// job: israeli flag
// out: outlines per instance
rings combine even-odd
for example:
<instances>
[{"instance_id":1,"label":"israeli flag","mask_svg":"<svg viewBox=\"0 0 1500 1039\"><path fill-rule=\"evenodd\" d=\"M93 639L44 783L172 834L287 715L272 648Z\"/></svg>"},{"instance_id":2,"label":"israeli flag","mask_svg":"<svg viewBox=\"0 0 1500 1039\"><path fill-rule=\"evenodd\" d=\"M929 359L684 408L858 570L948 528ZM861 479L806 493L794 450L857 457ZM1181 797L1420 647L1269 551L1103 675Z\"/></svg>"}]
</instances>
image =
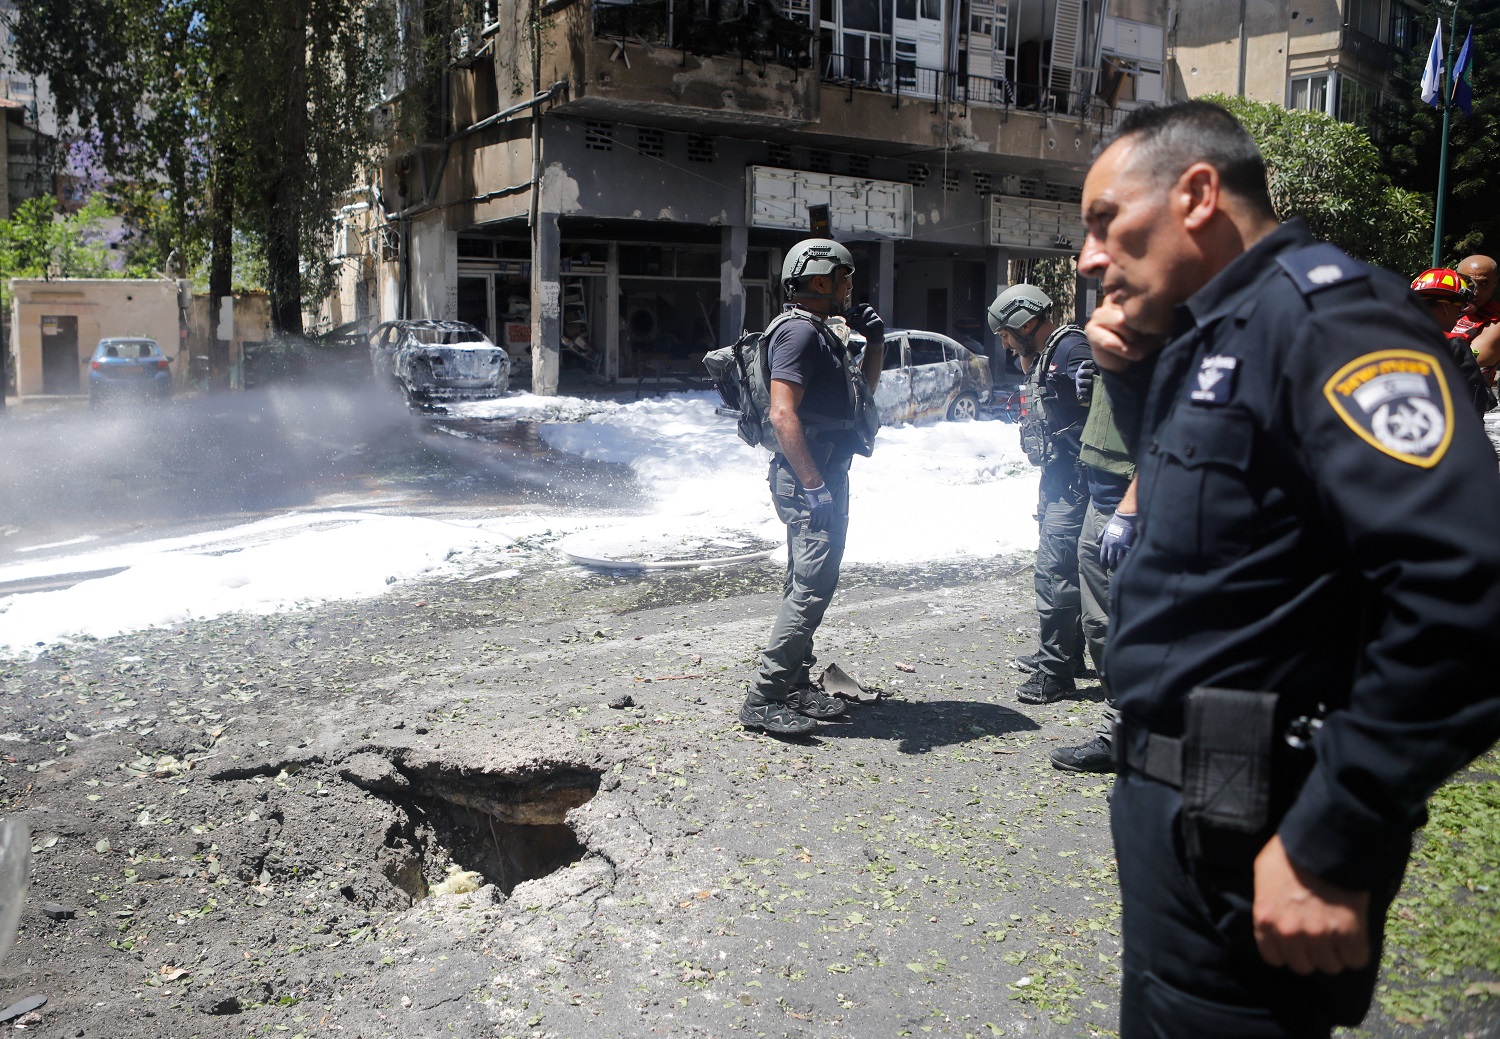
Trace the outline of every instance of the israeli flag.
<instances>
[{"instance_id":1,"label":"israeli flag","mask_svg":"<svg viewBox=\"0 0 1500 1039\"><path fill-rule=\"evenodd\" d=\"M1441 22L1437 23L1435 34L1421 82L1421 100L1441 110L1446 102L1443 78L1443 57L1441 33Z\"/></svg>"}]
</instances>

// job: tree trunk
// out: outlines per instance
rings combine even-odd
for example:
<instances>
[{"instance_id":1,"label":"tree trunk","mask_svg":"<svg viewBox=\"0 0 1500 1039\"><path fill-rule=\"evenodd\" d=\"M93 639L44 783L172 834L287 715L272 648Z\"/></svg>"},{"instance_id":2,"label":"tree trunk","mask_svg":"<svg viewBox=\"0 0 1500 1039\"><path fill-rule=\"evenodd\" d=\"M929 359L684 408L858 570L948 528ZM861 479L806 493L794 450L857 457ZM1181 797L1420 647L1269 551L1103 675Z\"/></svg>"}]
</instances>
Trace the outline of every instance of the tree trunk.
<instances>
[{"instance_id":1,"label":"tree trunk","mask_svg":"<svg viewBox=\"0 0 1500 1039\"><path fill-rule=\"evenodd\" d=\"M209 321L207 350L210 361L210 378L213 389L228 389L230 381L230 341L218 339L221 300L233 293L233 242L235 195L234 183L236 152L234 145L222 138L218 143L212 169L210 191L210 230Z\"/></svg>"},{"instance_id":2,"label":"tree trunk","mask_svg":"<svg viewBox=\"0 0 1500 1039\"><path fill-rule=\"evenodd\" d=\"M284 57L282 87L280 161L267 194L269 213L266 254L272 323L275 334L299 336L303 333L300 252L303 182L306 170L308 128L307 37L307 10L302 0L280 0L278 18L284 42L281 52Z\"/></svg>"}]
</instances>

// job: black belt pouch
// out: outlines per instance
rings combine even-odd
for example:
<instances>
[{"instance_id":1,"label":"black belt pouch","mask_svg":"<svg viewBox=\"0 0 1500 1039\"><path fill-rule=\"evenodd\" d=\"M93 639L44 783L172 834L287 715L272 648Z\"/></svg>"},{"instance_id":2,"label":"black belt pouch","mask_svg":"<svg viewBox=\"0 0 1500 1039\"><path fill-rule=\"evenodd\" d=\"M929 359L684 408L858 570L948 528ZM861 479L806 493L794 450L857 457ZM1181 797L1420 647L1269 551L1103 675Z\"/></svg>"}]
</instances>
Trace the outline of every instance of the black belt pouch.
<instances>
[{"instance_id":1,"label":"black belt pouch","mask_svg":"<svg viewBox=\"0 0 1500 1039\"><path fill-rule=\"evenodd\" d=\"M1183 835L1189 857L1199 858L1203 828L1246 834L1258 833L1267 825L1271 798L1271 763L1277 694L1199 686L1187 698L1182 757Z\"/></svg>"}]
</instances>

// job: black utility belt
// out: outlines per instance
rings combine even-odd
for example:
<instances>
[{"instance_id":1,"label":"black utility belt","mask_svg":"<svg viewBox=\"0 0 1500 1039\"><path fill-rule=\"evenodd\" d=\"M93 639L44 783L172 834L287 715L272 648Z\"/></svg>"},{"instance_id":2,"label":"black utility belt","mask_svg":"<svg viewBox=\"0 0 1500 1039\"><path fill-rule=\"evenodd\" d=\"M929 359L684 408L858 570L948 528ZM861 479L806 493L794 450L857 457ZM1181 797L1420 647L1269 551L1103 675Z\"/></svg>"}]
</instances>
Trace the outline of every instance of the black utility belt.
<instances>
[{"instance_id":1,"label":"black utility belt","mask_svg":"<svg viewBox=\"0 0 1500 1039\"><path fill-rule=\"evenodd\" d=\"M1181 790L1183 831L1189 855L1196 858L1203 830L1257 835L1276 822L1313 763L1311 738L1322 720L1303 716L1292 720L1278 732L1278 693L1198 687L1186 699L1182 737L1170 737L1154 733L1123 718L1117 720L1113 740L1117 766Z\"/></svg>"}]
</instances>

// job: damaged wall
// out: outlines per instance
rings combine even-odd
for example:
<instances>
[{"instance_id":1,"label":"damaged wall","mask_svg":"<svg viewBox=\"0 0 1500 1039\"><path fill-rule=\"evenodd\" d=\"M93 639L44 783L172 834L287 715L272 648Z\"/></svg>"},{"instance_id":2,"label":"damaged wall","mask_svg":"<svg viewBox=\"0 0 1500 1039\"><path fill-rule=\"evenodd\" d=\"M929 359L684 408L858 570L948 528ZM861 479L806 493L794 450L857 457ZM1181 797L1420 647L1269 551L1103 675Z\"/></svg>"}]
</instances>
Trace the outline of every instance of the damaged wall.
<instances>
[{"instance_id":1,"label":"damaged wall","mask_svg":"<svg viewBox=\"0 0 1500 1039\"><path fill-rule=\"evenodd\" d=\"M1214 92L1235 96L1240 92L1241 75L1244 82L1244 97L1284 105L1286 100L1289 11L1280 0L1204 0L1193 5L1190 16L1180 16L1169 44L1189 95L1195 97ZM1308 5L1308 14L1314 6L1332 11L1331 26L1336 30L1340 19L1332 0L1322 0ZM1244 20L1242 48L1240 19L1242 8Z\"/></svg>"},{"instance_id":2,"label":"damaged wall","mask_svg":"<svg viewBox=\"0 0 1500 1039\"><path fill-rule=\"evenodd\" d=\"M702 129L733 126L804 126L818 121L820 97L817 77L806 67L799 69L736 54L693 53L651 41L658 33L650 12L621 7L611 12L618 31L595 37L593 4L577 4L542 21L540 89L562 80L570 85L568 107L580 113L622 117L629 112L658 121L668 105L685 128L695 123ZM529 13L524 4L502 5L500 24L493 38L498 98L517 100L533 95L533 41L528 30Z\"/></svg>"}]
</instances>

